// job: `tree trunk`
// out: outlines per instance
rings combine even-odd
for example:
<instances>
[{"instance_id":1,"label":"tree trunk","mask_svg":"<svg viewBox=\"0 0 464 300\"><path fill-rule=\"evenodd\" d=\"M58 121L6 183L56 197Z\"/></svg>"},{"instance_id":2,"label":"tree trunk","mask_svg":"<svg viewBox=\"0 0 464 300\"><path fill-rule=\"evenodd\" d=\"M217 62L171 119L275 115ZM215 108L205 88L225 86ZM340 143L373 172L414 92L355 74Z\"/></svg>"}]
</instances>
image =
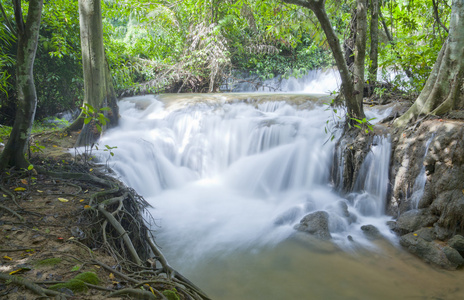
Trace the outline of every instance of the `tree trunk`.
<instances>
[{"instance_id":1,"label":"tree trunk","mask_svg":"<svg viewBox=\"0 0 464 300\"><path fill-rule=\"evenodd\" d=\"M314 12L324 32L335 59L337 67L339 71L342 82L342 91L345 98L345 101L349 118L346 120L350 124L356 124L351 118L362 119L365 117L362 103L358 101L356 95L360 92L362 97L362 90L355 90L351 76L348 69L340 43L326 12L325 7L325 0L282 0L285 2L302 6L308 8Z\"/></svg>"},{"instance_id":2,"label":"tree trunk","mask_svg":"<svg viewBox=\"0 0 464 300\"><path fill-rule=\"evenodd\" d=\"M357 17L356 11L354 8L351 14L351 19L349 27L349 36L345 39L343 43L343 47L345 58L348 68L348 69L351 73L353 70L354 62L354 58L356 37Z\"/></svg>"},{"instance_id":3,"label":"tree trunk","mask_svg":"<svg viewBox=\"0 0 464 300\"><path fill-rule=\"evenodd\" d=\"M357 9L356 36L355 59L353 72L354 78L354 82L356 97L356 103L361 103L361 109L362 107L363 95L365 79L364 81L364 66L366 49L367 29L367 0L357 0Z\"/></svg>"},{"instance_id":4,"label":"tree trunk","mask_svg":"<svg viewBox=\"0 0 464 300\"><path fill-rule=\"evenodd\" d=\"M12 131L0 159L0 169L11 166L18 168L27 168L30 164L26 157L26 155L29 144L30 133L34 119L37 103L37 98L33 75L33 68L35 56L37 48L42 9L43 5L43 0L30 0L26 22L24 23L20 0L14 0L13 2L17 31L17 66L16 75L17 97L17 106L14 124Z\"/></svg>"},{"instance_id":5,"label":"tree trunk","mask_svg":"<svg viewBox=\"0 0 464 300\"><path fill-rule=\"evenodd\" d=\"M379 20L379 0L370 0L371 2L370 13L371 11L370 34L371 40L369 58L370 56L370 62L368 79L369 83L369 96L371 96L376 85L378 72L378 36L379 30L378 26Z\"/></svg>"},{"instance_id":6,"label":"tree trunk","mask_svg":"<svg viewBox=\"0 0 464 300\"><path fill-rule=\"evenodd\" d=\"M101 1L97 0L79 0L79 11L82 57L84 84L84 104L88 104L97 111L101 108L109 106L112 108L110 112L112 125L116 125L118 115L115 95L112 89L111 76L109 76L109 68L107 67L103 43L103 32L101 8ZM90 145L98 139L101 133L96 127L96 123L94 121L83 125L83 128L76 142L76 146ZM69 127L72 129L82 126L83 120L82 115Z\"/></svg>"},{"instance_id":7,"label":"tree trunk","mask_svg":"<svg viewBox=\"0 0 464 300\"><path fill-rule=\"evenodd\" d=\"M460 0L453 0L449 31L449 35L442 48L431 73L422 91L414 103L407 112L395 121L395 126L402 127L406 125L411 121L415 120L418 116L423 114L442 115L454 109L464 109L464 1Z\"/></svg>"}]
</instances>

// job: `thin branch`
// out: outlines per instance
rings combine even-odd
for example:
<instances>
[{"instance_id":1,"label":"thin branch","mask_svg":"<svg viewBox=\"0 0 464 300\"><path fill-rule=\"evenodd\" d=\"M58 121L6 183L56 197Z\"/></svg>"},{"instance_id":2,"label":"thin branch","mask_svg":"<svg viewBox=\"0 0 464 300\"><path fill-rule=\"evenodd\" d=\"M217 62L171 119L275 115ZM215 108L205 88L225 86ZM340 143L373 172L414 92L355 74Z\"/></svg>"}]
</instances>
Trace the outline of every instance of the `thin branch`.
<instances>
[{"instance_id":1,"label":"thin branch","mask_svg":"<svg viewBox=\"0 0 464 300\"><path fill-rule=\"evenodd\" d=\"M440 26L448 33L449 33L449 29L443 24L439 16L438 11L438 6L435 0L432 0L433 5L434 15L435 19Z\"/></svg>"}]
</instances>

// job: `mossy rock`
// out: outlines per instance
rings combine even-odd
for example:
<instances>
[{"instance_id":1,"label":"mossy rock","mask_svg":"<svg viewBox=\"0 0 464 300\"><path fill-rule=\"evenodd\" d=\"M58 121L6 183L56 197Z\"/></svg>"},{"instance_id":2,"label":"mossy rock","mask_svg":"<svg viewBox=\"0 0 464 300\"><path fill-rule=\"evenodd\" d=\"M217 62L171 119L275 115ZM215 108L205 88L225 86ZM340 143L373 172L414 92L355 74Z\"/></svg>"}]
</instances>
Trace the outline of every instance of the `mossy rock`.
<instances>
[{"instance_id":1,"label":"mossy rock","mask_svg":"<svg viewBox=\"0 0 464 300\"><path fill-rule=\"evenodd\" d=\"M86 285L84 281L77 279L72 279L64 283L61 283L50 286L49 289L54 290L58 290L62 288L66 288L70 290L74 293L84 293L88 291L88 287Z\"/></svg>"},{"instance_id":2,"label":"mossy rock","mask_svg":"<svg viewBox=\"0 0 464 300\"><path fill-rule=\"evenodd\" d=\"M53 266L54 266L62 262L62 259L60 258L48 258L50 259L46 259L35 262L34 264L36 267Z\"/></svg>"},{"instance_id":3,"label":"mossy rock","mask_svg":"<svg viewBox=\"0 0 464 300\"><path fill-rule=\"evenodd\" d=\"M174 289L172 290L167 290L163 291L163 295L169 300L180 300L179 296L178 295L176 290Z\"/></svg>"},{"instance_id":4,"label":"mossy rock","mask_svg":"<svg viewBox=\"0 0 464 300\"><path fill-rule=\"evenodd\" d=\"M62 288L66 288L70 290L74 293L84 293L88 291L88 287L87 287L86 283L94 285L98 285L100 281L96 273L92 272L85 272L75 276L74 278L64 283L57 284L50 286L50 289L54 290L58 290Z\"/></svg>"},{"instance_id":5,"label":"mossy rock","mask_svg":"<svg viewBox=\"0 0 464 300\"><path fill-rule=\"evenodd\" d=\"M74 279L80 280L86 283L88 283L94 285L98 285L100 281L96 273L92 272L85 272L75 276Z\"/></svg>"}]
</instances>

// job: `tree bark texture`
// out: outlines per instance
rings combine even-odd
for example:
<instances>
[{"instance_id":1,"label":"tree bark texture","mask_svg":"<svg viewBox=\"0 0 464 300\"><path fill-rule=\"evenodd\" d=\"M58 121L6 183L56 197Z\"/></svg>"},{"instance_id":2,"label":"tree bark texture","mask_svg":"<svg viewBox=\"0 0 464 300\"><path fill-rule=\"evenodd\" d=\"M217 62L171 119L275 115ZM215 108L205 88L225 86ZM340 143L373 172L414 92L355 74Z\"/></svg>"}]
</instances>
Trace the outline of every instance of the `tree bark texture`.
<instances>
[{"instance_id":1,"label":"tree bark texture","mask_svg":"<svg viewBox=\"0 0 464 300\"><path fill-rule=\"evenodd\" d=\"M81 42L84 85L84 104L90 104L97 112L100 108L109 106L113 109L116 108L116 111L112 110L110 111L111 125L117 124L117 118L118 114L117 110L116 99L109 74L109 69L107 66L103 43L103 32L101 6L101 0L79 0L79 14ZM98 139L101 133L95 128L95 122L90 122L89 124L85 124L76 142L76 146L83 146L92 144ZM73 129L83 125L82 116L70 127Z\"/></svg>"},{"instance_id":2,"label":"tree bark texture","mask_svg":"<svg viewBox=\"0 0 464 300\"><path fill-rule=\"evenodd\" d=\"M362 111L362 106L364 86L365 79L364 78L364 66L366 50L367 28L367 0L357 0L357 8L356 12L357 16L356 29L356 35L355 60L353 72L354 78L354 83L356 98L356 103Z\"/></svg>"},{"instance_id":3,"label":"tree bark texture","mask_svg":"<svg viewBox=\"0 0 464 300\"><path fill-rule=\"evenodd\" d=\"M402 127L414 120L419 116L423 114L442 115L455 109L464 109L464 0L453 0L450 22L449 34L438 56L437 60L429 77L422 91L414 103L407 112L395 121L395 126Z\"/></svg>"},{"instance_id":4,"label":"tree bark texture","mask_svg":"<svg viewBox=\"0 0 464 300\"><path fill-rule=\"evenodd\" d=\"M369 54L370 62L368 79L369 83L369 96L371 96L376 85L378 72L378 44L379 36L378 38L379 30L379 0L370 0L371 5L370 6L371 19L370 26L370 36L371 40L370 47L370 52Z\"/></svg>"},{"instance_id":5,"label":"tree bark texture","mask_svg":"<svg viewBox=\"0 0 464 300\"><path fill-rule=\"evenodd\" d=\"M7 143L0 158L0 169L10 166L18 168L27 168L29 165L26 155L29 144L30 133L34 119L37 103L37 98L33 75L33 67L37 48L43 3L43 0L30 0L26 22L24 22L20 0L14 0L13 3L16 25L17 39L17 55L16 59L17 63L16 77L17 99L17 106L13 128Z\"/></svg>"},{"instance_id":6,"label":"tree bark texture","mask_svg":"<svg viewBox=\"0 0 464 300\"><path fill-rule=\"evenodd\" d=\"M286 3L295 4L312 10L316 16L326 36L329 45L332 51L342 82L342 91L344 96L349 117L346 122L353 123L350 118L362 119L365 117L363 109L362 102L357 101L355 88L350 74L348 68L340 42L335 32L325 9L325 0L282 0ZM362 89L361 91L361 97L362 95Z\"/></svg>"}]
</instances>

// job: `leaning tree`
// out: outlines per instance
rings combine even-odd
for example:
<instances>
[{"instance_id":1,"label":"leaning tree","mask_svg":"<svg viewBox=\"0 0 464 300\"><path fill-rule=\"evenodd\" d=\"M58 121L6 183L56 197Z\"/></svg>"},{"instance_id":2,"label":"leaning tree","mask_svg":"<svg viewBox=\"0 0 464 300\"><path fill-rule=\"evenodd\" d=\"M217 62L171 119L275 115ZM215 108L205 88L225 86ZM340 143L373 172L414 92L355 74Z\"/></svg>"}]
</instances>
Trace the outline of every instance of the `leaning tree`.
<instances>
[{"instance_id":1,"label":"leaning tree","mask_svg":"<svg viewBox=\"0 0 464 300\"><path fill-rule=\"evenodd\" d=\"M21 4L21 0L13 0L13 4L16 26L16 30L11 30L16 32L17 42L16 70L17 108L13 127L9 138L0 158L0 169L10 166L18 168L27 168L30 164L26 157L32 125L35 115L37 103L37 97L33 75L33 67L37 48L43 3L43 0L30 0L29 3L26 20L24 20Z\"/></svg>"},{"instance_id":2,"label":"leaning tree","mask_svg":"<svg viewBox=\"0 0 464 300\"><path fill-rule=\"evenodd\" d=\"M346 105L348 115L347 122L353 123L353 119L361 119L365 118L362 101L364 85L364 65L367 31L367 22L366 18L367 12L367 5L366 0L357 0L357 16L358 20L356 28L357 34L356 38L355 59L353 75L349 72L348 67L339 40L332 24L327 14L325 7L325 0L283 0L285 3L294 4L310 9L316 16L324 32L334 57L342 82L342 90Z\"/></svg>"},{"instance_id":3,"label":"leaning tree","mask_svg":"<svg viewBox=\"0 0 464 300\"><path fill-rule=\"evenodd\" d=\"M432 71L422 91L412 106L402 116L395 120L394 124L398 127L406 126L410 121L414 121L421 115L442 115L456 109L464 109L464 0L453 0L448 37L442 47Z\"/></svg>"}]
</instances>

